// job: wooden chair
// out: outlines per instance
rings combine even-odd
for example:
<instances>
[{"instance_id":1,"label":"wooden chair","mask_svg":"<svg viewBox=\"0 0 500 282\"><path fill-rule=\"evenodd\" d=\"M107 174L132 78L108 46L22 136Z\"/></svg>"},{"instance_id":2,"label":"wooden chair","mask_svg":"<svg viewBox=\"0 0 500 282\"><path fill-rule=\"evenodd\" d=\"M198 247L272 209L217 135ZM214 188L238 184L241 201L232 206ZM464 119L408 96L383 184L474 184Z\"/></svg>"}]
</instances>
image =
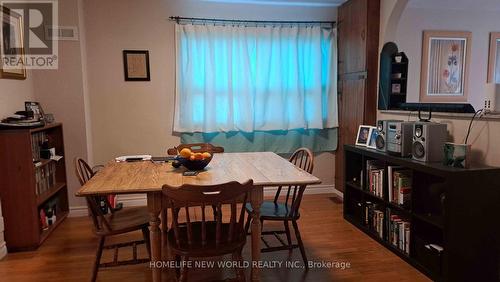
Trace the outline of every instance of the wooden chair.
<instances>
[{"instance_id":1,"label":"wooden chair","mask_svg":"<svg viewBox=\"0 0 500 282\"><path fill-rule=\"evenodd\" d=\"M172 213L172 226L168 233L168 244L171 251L175 256L177 260L187 261L191 258L213 257L231 254L234 261L242 262L242 249L246 242L246 234L244 226L245 205L254 182L250 180L243 184L233 182L212 186L198 186L185 184L179 187L163 186L164 199L169 203ZM190 213L189 206L201 206L201 221L192 222L194 212ZM207 219L206 206L213 206L217 208L216 216L211 220ZM223 222L223 204L229 204L229 222ZM244 269L237 268L237 277L238 281L245 281ZM187 268L183 267L180 271L180 281L187 281ZM185 209L185 222L179 222L179 213L181 209ZM237 216L237 204L243 197L243 204Z\"/></svg>"},{"instance_id":2,"label":"wooden chair","mask_svg":"<svg viewBox=\"0 0 500 282\"><path fill-rule=\"evenodd\" d=\"M178 155L181 150L185 148L189 148L192 152L196 153L199 152L204 153L202 152L218 153L222 153L224 152L224 148L220 146L215 146L209 143L192 143L188 144L181 144L176 147L167 149L167 154L170 155ZM163 209L162 216L162 221L167 217L163 214L167 211ZM213 208L214 218L216 215L216 209L214 205ZM167 206L165 202L163 206Z\"/></svg>"},{"instance_id":3,"label":"wooden chair","mask_svg":"<svg viewBox=\"0 0 500 282\"><path fill-rule=\"evenodd\" d=\"M185 148L189 148L191 151L196 153L199 152L221 153L225 152L224 151L224 148L219 146L215 146L209 143L193 143L191 144L181 144L176 147L167 149L167 154L170 155L177 155L181 150Z\"/></svg>"},{"instance_id":4,"label":"wooden chair","mask_svg":"<svg viewBox=\"0 0 500 282\"><path fill-rule=\"evenodd\" d=\"M299 247L306 269L308 269L308 262L305 250L297 223L297 221L300 217L299 208L306 185L288 186L286 196L284 202L279 202L279 197L283 187L279 186L273 201L264 201L261 206L260 211L260 219L262 227L265 220L274 221L282 221L284 225L284 230L270 231L263 231L261 239L266 247L260 250L263 252L270 252L284 250L292 250ZM306 148L300 148L293 153L289 160L291 163L309 173L312 173L314 165L314 157L312 152ZM264 235L274 235L281 244L281 246L271 247L268 242L264 239ZM246 204L246 209L248 216L245 229L248 234L251 221L251 215L253 211L251 204ZM297 240L297 244L292 244L289 223L290 221L295 231L295 235ZM285 234L287 241L286 244L278 234Z\"/></svg>"},{"instance_id":5,"label":"wooden chair","mask_svg":"<svg viewBox=\"0 0 500 282\"><path fill-rule=\"evenodd\" d=\"M149 229L149 214L146 207L142 207L126 208L118 210L110 208L110 214L104 214L100 207L101 196L98 195L85 197L89 208L91 217L94 225L94 232L99 238L98 248L96 253L96 257L93 268L91 281L95 281L97 277L97 273L99 268L111 267L149 262L151 256L150 252ZM106 237L135 231L142 230L144 239L129 242L106 245L104 245ZM90 178L94 176L94 173L88 164L83 159L75 159L76 174L81 185L84 185ZM133 246L133 258L129 260L119 261L118 256L119 248ZM114 249L114 258L112 262L100 263L103 249ZM137 245L146 244L149 258L145 259L141 259L137 258Z\"/></svg>"}]
</instances>

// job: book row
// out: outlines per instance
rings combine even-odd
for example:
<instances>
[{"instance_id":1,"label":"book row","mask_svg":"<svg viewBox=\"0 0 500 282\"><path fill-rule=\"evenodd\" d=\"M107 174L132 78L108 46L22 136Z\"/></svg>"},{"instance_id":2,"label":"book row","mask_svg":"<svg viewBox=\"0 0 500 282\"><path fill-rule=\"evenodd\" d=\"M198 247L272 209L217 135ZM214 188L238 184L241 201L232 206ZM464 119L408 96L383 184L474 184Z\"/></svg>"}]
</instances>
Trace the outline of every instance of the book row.
<instances>
[{"instance_id":1,"label":"book row","mask_svg":"<svg viewBox=\"0 0 500 282\"><path fill-rule=\"evenodd\" d=\"M55 186L56 182L56 164L55 162L51 162L46 165L42 167L36 167L35 170L35 177L36 189L35 193L36 195L40 195L51 189L51 188Z\"/></svg>"},{"instance_id":2,"label":"book row","mask_svg":"<svg viewBox=\"0 0 500 282\"><path fill-rule=\"evenodd\" d=\"M411 226L410 221L395 213L389 208L385 209L380 205L367 201L364 206L365 207L364 222L365 225L382 239L387 241L395 247L408 255L410 254L410 235L411 231L410 226Z\"/></svg>"},{"instance_id":3,"label":"book row","mask_svg":"<svg viewBox=\"0 0 500 282\"><path fill-rule=\"evenodd\" d=\"M41 150L41 145L48 141L47 135L46 133L42 131L43 132L38 132L32 133L31 138L32 154L33 162L36 162L40 160Z\"/></svg>"},{"instance_id":4,"label":"book row","mask_svg":"<svg viewBox=\"0 0 500 282\"><path fill-rule=\"evenodd\" d=\"M411 200L412 178L412 171L398 166L385 166L382 162L375 160L366 160L366 177L360 177L366 181L366 185L362 185L363 189L371 193L376 196L384 199L388 198L389 202L409 208ZM385 191L386 181L388 189ZM386 178L386 170L387 172L387 181Z\"/></svg>"},{"instance_id":5,"label":"book row","mask_svg":"<svg viewBox=\"0 0 500 282\"><path fill-rule=\"evenodd\" d=\"M388 234L388 241L395 247L402 251L408 255L410 254L410 222L399 215L395 214L391 214L391 210L389 208L388 213L389 217Z\"/></svg>"}]
</instances>

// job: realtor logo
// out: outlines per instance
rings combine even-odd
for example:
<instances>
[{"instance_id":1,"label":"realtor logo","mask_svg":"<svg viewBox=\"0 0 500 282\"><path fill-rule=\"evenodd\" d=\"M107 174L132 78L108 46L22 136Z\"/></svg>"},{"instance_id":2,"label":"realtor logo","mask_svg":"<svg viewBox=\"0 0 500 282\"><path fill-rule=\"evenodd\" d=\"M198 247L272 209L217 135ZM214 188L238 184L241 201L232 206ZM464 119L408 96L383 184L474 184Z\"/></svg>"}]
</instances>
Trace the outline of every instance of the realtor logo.
<instances>
[{"instance_id":1,"label":"realtor logo","mask_svg":"<svg viewBox=\"0 0 500 282\"><path fill-rule=\"evenodd\" d=\"M1 61L3 70L30 69L57 69L58 65L58 43L54 40L52 36L47 36L47 30L54 30L58 23L58 4L57 0L34 1L28 0L20 1L10 0L8 1L0 1L2 7L1 20L2 24L1 29Z\"/></svg>"}]
</instances>

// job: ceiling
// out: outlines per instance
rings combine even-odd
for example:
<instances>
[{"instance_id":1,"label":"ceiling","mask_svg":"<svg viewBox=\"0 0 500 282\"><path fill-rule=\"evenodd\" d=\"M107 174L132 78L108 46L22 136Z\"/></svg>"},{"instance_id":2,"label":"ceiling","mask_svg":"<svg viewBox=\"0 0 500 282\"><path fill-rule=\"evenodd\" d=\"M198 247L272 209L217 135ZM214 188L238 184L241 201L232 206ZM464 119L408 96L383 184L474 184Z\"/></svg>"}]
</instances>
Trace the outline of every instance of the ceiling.
<instances>
[{"instance_id":1,"label":"ceiling","mask_svg":"<svg viewBox=\"0 0 500 282\"><path fill-rule=\"evenodd\" d=\"M337 7L348 0L200 0L203 2L223 3L228 4L246 4L261 5L280 6L284 6L307 7Z\"/></svg>"}]
</instances>

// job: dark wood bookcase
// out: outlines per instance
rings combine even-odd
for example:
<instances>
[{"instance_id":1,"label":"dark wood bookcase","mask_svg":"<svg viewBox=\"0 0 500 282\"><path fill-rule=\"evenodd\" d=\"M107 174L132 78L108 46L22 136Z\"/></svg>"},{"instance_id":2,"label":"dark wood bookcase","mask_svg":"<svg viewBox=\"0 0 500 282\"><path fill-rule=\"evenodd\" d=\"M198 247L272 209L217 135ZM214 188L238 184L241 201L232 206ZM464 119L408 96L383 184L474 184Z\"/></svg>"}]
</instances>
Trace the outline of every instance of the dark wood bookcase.
<instances>
[{"instance_id":1,"label":"dark wood bookcase","mask_svg":"<svg viewBox=\"0 0 500 282\"><path fill-rule=\"evenodd\" d=\"M397 157L371 149L350 145L344 145L345 176L344 218L372 238L435 281L500 281L500 232L498 216L500 203L500 168L489 167L462 169L448 167L438 163L422 163L410 159ZM388 166L400 166L412 172L412 187L410 204L405 207L390 202L388 198ZM401 215L410 221L409 255L395 247L388 240L389 226L387 218L389 211L393 214ZM378 160L385 168L383 180L384 197L376 197L366 187L366 164L368 160ZM381 209L385 211L383 237L377 233L365 222L367 202L374 203ZM437 244L445 249L440 253L427 247L430 244Z\"/></svg>"},{"instance_id":2,"label":"dark wood bookcase","mask_svg":"<svg viewBox=\"0 0 500 282\"><path fill-rule=\"evenodd\" d=\"M30 129L0 130L0 196L5 224L5 239L9 252L37 249L67 216L69 212L65 162L65 157L58 161L41 158L37 166L33 161L34 156L37 155L37 144L33 144L35 136L39 136L43 133L49 141L49 146L55 148L57 155L64 156L63 128L61 123L55 123L43 127ZM56 208L56 221L44 230L40 218L40 211L49 203L53 203ZM37 183L41 183L39 170L46 170L50 166L54 174L43 188Z\"/></svg>"}]
</instances>

